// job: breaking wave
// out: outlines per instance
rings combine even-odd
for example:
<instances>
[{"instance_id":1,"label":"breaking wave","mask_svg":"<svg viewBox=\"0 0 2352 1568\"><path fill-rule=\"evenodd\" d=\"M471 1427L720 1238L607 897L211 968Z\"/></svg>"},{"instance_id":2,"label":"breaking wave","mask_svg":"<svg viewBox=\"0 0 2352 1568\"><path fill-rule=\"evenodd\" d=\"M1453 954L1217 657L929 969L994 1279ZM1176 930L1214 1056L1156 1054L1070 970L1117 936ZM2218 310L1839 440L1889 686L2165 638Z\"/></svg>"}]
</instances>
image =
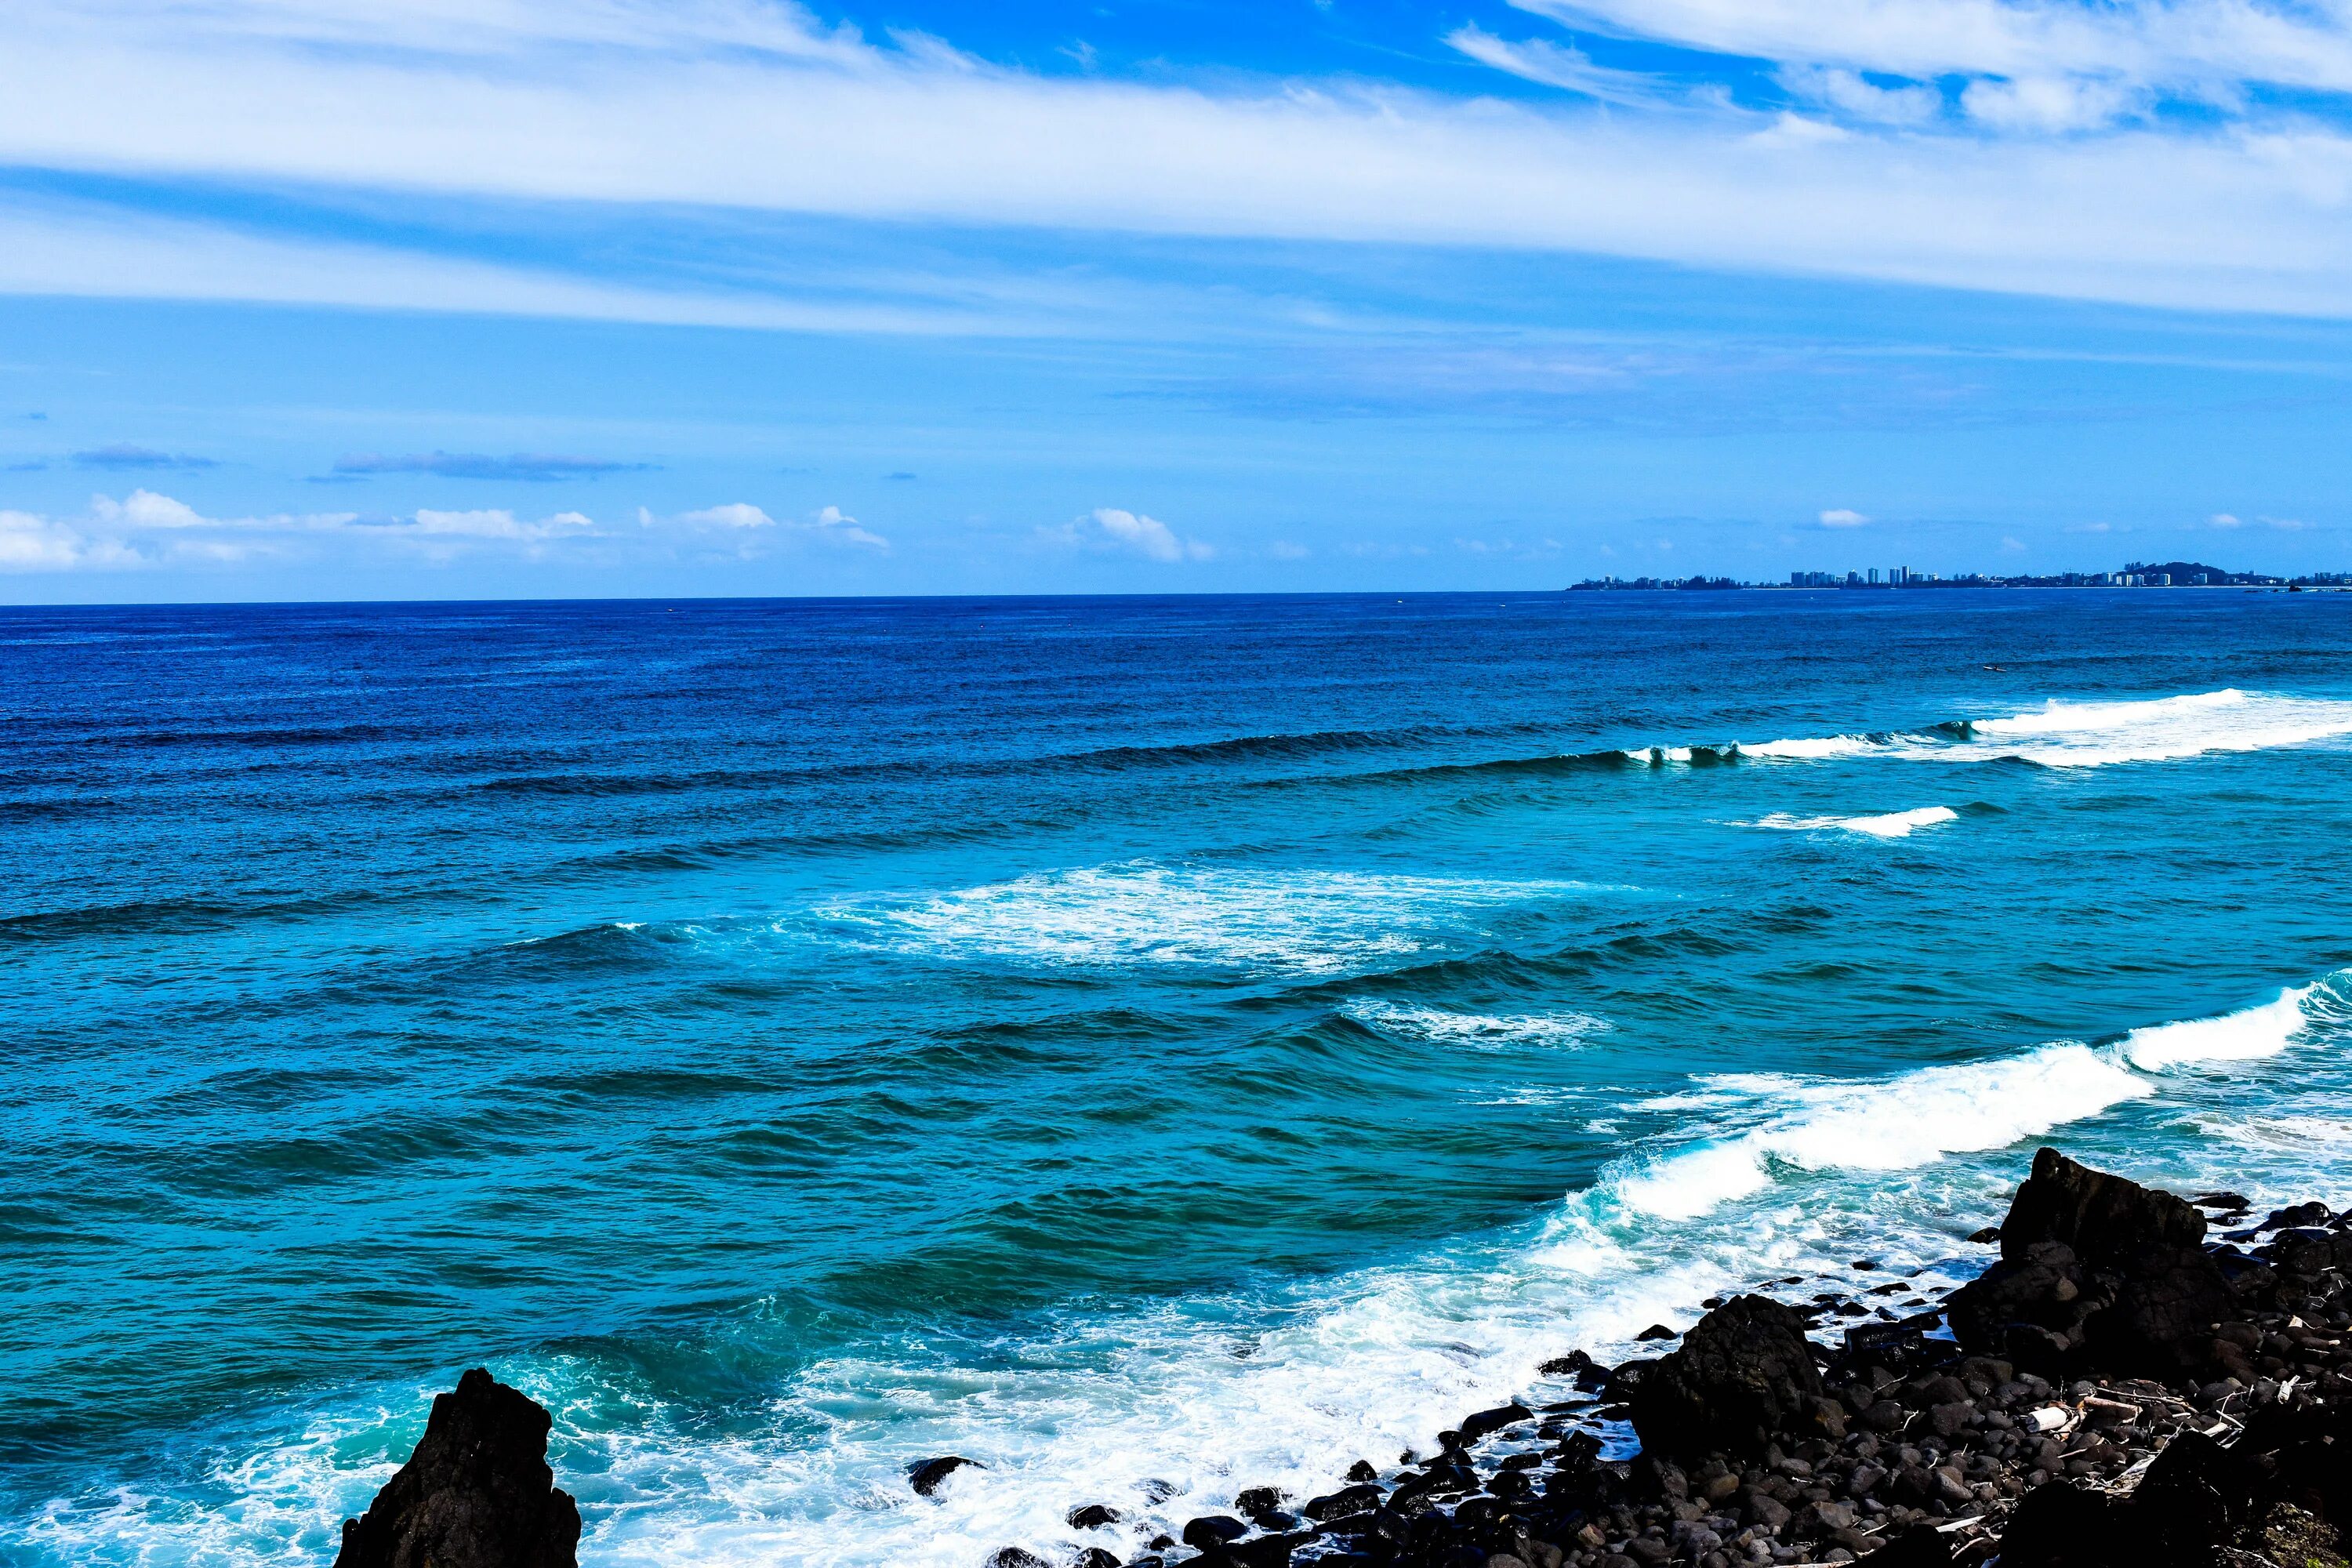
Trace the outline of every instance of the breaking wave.
<instances>
[{"instance_id":1,"label":"breaking wave","mask_svg":"<svg viewBox=\"0 0 2352 1568\"><path fill-rule=\"evenodd\" d=\"M1827 816L1804 817L1776 812L1756 821L1754 826L1782 830L1841 830L1883 839L1908 837L1916 829L1955 820L1958 814L1950 807L1937 805L1883 815L1842 816Z\"/></svg>"}]
</instances>

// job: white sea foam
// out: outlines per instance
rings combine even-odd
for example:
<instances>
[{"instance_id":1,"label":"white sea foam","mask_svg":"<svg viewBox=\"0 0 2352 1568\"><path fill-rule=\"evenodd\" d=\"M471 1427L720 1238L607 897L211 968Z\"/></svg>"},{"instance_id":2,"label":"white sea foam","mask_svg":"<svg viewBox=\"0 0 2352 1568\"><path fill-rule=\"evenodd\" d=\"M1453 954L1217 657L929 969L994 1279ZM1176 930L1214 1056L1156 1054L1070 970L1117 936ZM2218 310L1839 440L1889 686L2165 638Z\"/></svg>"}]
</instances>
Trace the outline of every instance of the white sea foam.
<instances>
[{"instance_id":1,"label":"white sea foam","mask_svg":"<svg viewBox=\"0 0 2352 1568\"><path fill-rule=\"evenodd\" d=\"M1843 734L1826 737L1781 739L1759 742L1741 742L1735 749L1743 759L1823 760L1864 753L1884 749L1886 743L1865 735Z\"/></svg>"},{"instance_id":2,"label":"white sea foam","mask_svg":"<svg viewBox=\"0 0 2352 1568\"><path fill-rule=\"evenodd\" d=\"M1841 830L1883 839L1905 837L1919 828L1956 820L1958 814L1950 807L1937 805L1880 815L1839 816L1800 816L1785 813L1772 813L1749 826L1781 830Z\"/></svg>"},{"instance_id":3,"label":"white sea foam","mask_svg":"<svg viewBox=\"0 0 2352 1568\"><path fill-rule=\"evenodd\" d=\"M1574 1045L1612 1027L1605 1019L1580 1012L1495 1016L1463 1013L1431 1007L1368 1003L1349 1006L1348 1015L1386 1033L1466 1046L1475 1049L1496 1050L1528 1045L1556 1046Z\"/></svg>"},{"instance_id":4,"label":"white sea foam","mask_svg":"<svg viewBox=\"0 0 2352 1568\"><path fill-rule=\"evenodd\" d=\"M1890 1171L1922 1165L1955 1152L1996 1149L2154 1092L2148 1081L2087 1046L2062 1043L1994 1060L1922 1068L1890 1079L1800 1084L1787 1091L1790 1103L1759 1125L1736 1133L1699 1138L1631 1166L1612 1179L1613 1197L1633 1210L1664 1217L1687 1220L1761 1191L1772 1181L1776 1164L1805 1171Z\"/></svg>"},{"instance_id":5,"label":"white sea foam","mask_svg":"<svg viewBox=\"0 0 2352 1568\"><path fill-rule=\"evenodd\" d=\"M1320 871L1181 867L1137 862L1031 874L999 883L909 898L835 903L816 910L817 924L837 938L898 950L1060 966L1175 966L1267 969L1288 973L1332 973L1402 957L1476 933L1476 918L1515 906L1603 889L1574 881L1422 878Z\"/></svg>"},{"instance_id":6,"label":"white sea foam","mask_svg":"<svg viewBox=\"0 0 2352 1568\"><path fill-rule=\"evenodd\" d=\"M2176 1022L2133 1030L2119 1045L2120 1055L2132 1066L2147 1072L2160 1072L2185 1065L2264 1058L2283 1052L2309 1023L2305 1007L2318 987L2288 988L2270 1003L2220 1016Z\"/></svg>"},{"instance_id":7,"label":"white sea foam","mask_svg":"<svg viewBox=\"0 0 2352 1568\"><path fill-rule=\"evenodd\" d=\"M2231 689L2144 700L2074 701L2053 700L2035 711L1977 721L1971 740L1939 749L1939 754L1960 756L1989 752L2017 756L2052 767L2084 767L2122 763L2175 760L2210 752L2240 752L2303 744L2352 733L2352 702L2249 692Z\"/></svg>"},{"instance_id":8,"label":"white sea foam","mask_svg":"<svg viewBox=\"0 0 2352 1568\"><path fill-rule=\"evenodd\" d=\"M1800 762L1873 755L1903 760L1980 761L1997 757L2018 757L2051 767L2087 767L2123 763L2177 760L2209 753L2268 750L2352 735L2352 701L2228 689L2151 699L2087 701L2053 699L2030 711L1974 721L1966 735L1843 733L1738 742L1720 749L1745 761ZM1638 762L1689 762L1695 749L1686 745L1629 749L1624 754Z\"/></svg>"}]
</instances>

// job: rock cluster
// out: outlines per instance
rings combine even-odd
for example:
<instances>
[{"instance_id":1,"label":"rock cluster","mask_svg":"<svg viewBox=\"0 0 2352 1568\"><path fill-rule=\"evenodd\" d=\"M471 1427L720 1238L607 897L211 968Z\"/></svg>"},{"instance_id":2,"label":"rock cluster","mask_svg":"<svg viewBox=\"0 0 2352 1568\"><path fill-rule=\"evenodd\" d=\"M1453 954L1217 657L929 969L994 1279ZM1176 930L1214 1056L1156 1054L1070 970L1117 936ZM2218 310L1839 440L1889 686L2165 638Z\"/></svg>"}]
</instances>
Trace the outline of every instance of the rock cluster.
<instances>
[{"instance_id":1,"label":"rock cluster","mask_svg":"<svg viewBox=\"0 0 2352 1568\"><path fill-rule=\"evenodd\" d=\"M575 1568L581 1520L572 1496L556 1488L545 1455L551 1417L539 1404L478 1368L465 1372L455 1391L436 1396L425 1432L408 1461L380 1491L363 1516L345 1522L336 1568Z\"/></svg>"},{"instance_id":2,"label":"rock cluster","mask_svg":"<svg viewBox=\"0 0 2352 1568\"><path fill-rule=\"evenodd\" d=\"M1543 1367L1576 1396L1482 1412L1441 1436L1439 1453L1383 1474L1360 1462L1336 1491L1297 1500L1264 1488L1241 1493L1233 1514L1197 1519L1129 1559L1127 1568L1638 1568L1867 1561L1883 1568L1989 1563L2021 1568L2347 1568L2336 1531L2352 1532L2352 1219L2315 1204L2282 1211L2209 1244L2200 1205L2243 1217L2244 1200L2213 1194L2188 1202L2042 1151L1998 1233L2002 1258L1940 1306L1897 1319L1884 1302L1911 1288L1899 1281L1818 1295L1802 1310L1755 1294L1719 1302L1664 1356L1607 1368L1575 1352ZM1072 1512L1072 1525L1114 1525L1117 1512L1098 1503ZM1096 1546L1078 1558L1079 1568L1118 1568L1114 1554ZM1841 1318L1852 1323L1834 1350L1812 1337ZM1633 1458L1603 1458L1623 1445L1626 1422L1640 1438ZM1006 1568L1044 1562L1007 1549Z\"/></svg>"}]
</instances>

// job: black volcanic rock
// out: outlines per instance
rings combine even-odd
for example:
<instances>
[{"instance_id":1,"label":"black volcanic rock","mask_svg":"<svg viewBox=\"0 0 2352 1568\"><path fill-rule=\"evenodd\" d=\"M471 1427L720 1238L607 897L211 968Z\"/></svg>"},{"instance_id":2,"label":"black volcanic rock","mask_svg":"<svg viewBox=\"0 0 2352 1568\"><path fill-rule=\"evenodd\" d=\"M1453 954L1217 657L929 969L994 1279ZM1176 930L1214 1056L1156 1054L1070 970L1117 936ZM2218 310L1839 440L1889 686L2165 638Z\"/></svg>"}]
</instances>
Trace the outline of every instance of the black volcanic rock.
<instances>
[{"instance_id":1,"label":"black volcanic rock","mask_svg":"<svg viewBox=\"0 0 2352 1568\"><path fill-rule=\"evenodd\" d=\"M940 1456L910 1467L908 1473L913 1490L919 1496L931 1496L945 1479L956 1470L968 1466L981 1468L977 1462L960 1456Z\"/></svg>"},{"instance_id":2,"label":"black volcanic rock","mask_svg":"<svg viewBox=\"0 0 2352 1568\"><path fill-rule=\"evenodd\" d=\"M1515 1403L1509 1405L1478 1412L1465 1419L1459 1428L1465 1445L1474 1444L1495 1433L1532 1418L1532 1413L1525 1405Z\"/></svg>"},{"instance_id":3,"label":"black volcanic rock","mask_svg":"<svg viewBox=\"0 0 2352 1568\"><path fill-rule=\"evenodd\" d=\"M436 1396L425 1432L407 1463L378 1494L363 1516L345 1522L336 1568L575 1568L581 1521L573 1497L556 1488L544 1455L552 1420L543 1407L479 1368L465 1372L455 1392Z\"/></svg>"},{"instance_id":4,"label":"black volcanic rock","mask_svg":"<svg viewBox=\"0 0 2352 1568\"><path fill-rule=\"evenodd\" d=\"M1181 1535L1184 1543L1202 1552L1213 1551L1248 1533L1248 1527L1243 1521L1228 1516L1211 1515L1193 1519L1184 1528Z\"/></svg>"},{"instance_id":5,"label":"black volcanic rock","mask_svg":"<svg viewBox=\"0 0 2352 1568\"><path fill-rule=\"evenodd\" d=\"M1806 1339L1804 1321L1787 1306L1765 1297L1742 1294L1706 1315L1685 1337L1680 1348L1652 1364L1631 1393L1631 1419L1646 1450L1664 1455L1760 1452L1777 1435L1819 1431L1827 1391Z\"/></svg>"},{"instance_id":6,"label":"black volcanic rock","mask_svg":"<svg viewBox=\"0 0 2352 1568\"><path fill-rule=\"evenodd\" d=\"M2207 1221L2198 1209L2172 1194L2147 1188L2123 1177L2093 1170L2048 1147L2037 1151L2028 1180L2021 1185L2000 1228L2003 1259L2021 1258L2036 1242L2062 1242L2090 1268L2127 1268L2143 1252L2198 1247L2204 1237Z\"/></svg>"},{"instance_id":7,"label":"black volcanic rock","mask_svg":"<svg viewBox=\"0 0 2352 1568\"><path fill-rule=\"evenodd\" d=\"M2041 1149L2000 1228L2002 1260L1949 1298L1948 1308L1955 1338L1969 1351L2004 1355L2031 1371L2055 1377L2084 1366L2162 1378L2195 1373L2212 1363L2211 1326L2239 1315L2239 1296L2201 1243L2207 1224L2200 1210L2175 1195L2089 1168L2047 1148Z\"/></svg>"}]
</instances>

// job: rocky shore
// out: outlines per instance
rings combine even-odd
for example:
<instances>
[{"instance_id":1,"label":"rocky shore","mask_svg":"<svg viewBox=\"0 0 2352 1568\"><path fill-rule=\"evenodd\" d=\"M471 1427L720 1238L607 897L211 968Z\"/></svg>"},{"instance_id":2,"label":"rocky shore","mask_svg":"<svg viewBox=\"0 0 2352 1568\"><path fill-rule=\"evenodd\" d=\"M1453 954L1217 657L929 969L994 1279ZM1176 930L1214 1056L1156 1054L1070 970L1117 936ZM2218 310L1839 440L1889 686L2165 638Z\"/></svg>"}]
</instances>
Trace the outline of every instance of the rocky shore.
<instances>
[{"instance_id":1,"label":"rocky shore","mask_svg":"<svg viewBox=\"0 0 2352 1568\"><path fill-rule=\"evenodd\" d=\"M1543 1367L1552 1396L1469 1415L1435 1452L1396 1468L1361 1461L1330 1494L1295 1500L1268 1487L1242 1491L1233 1514L1198 1517L1121 1561L1117 1501L1074 1500L1075 1531L1104 1531L1067 1568L1654 1568L1868 1561L1884 1568L1998 1563L2000 1568L2345 1568L2337 1532L2352 1537L2352 1216L2308 1204L2254 1218L2242 1198L2205 1193L2190 1200L2142 1186L2042 1150L1998 1228L1979 1233L2000 1255L1977 1279L1947 1294L1920 1293L1857 1262L1851 1289L1819 1291L1801 1307L1757 1292L1713 1302L1688 1331L1652 1331L1662 1346L1611 1368L1572 1351ZM520 1420L488 1393L528 1400L473 1373L438 1403L425 1441L362 1520L347 1526L341 1565L558 1568L571 1562L578 1519L543 1464L546 1419ZM944 1455L914 1468L909 1486L927 1497L968 1461ZM1066 1568L1017 1546L997 1551L986 1568ZM472 1394L472 1426L446 1433L442 1405Z\"/></svg>"}]
</instances>

